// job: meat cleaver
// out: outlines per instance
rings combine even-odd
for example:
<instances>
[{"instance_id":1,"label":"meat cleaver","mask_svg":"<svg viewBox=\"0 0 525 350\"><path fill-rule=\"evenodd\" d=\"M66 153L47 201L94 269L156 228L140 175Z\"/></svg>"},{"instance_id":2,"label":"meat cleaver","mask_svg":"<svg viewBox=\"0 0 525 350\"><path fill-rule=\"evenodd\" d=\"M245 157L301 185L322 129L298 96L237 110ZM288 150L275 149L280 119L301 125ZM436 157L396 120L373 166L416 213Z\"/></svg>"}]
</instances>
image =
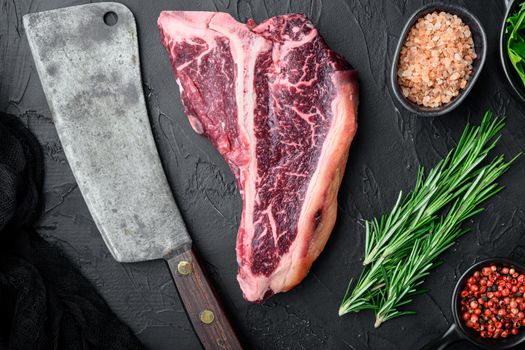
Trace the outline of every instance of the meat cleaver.
<instances>
[{"instance_id":1,"label":"meat cleaver","mask_svg":"<svg viewBox=\"0 0 525 350\"><path fill-rule=\"evenodd\" d=\"M239 342L200 264L162 168L151 131L143 94L140 71L137 34L134 16L128 8L121 4L108 2L77 6L25 15L23 21L29 43L48 104L65 153L81 192L100 232L113 257L120 262L133 262L161 259L166 260L190 320L203 346L207 349L241 349Z\"/></svg>"}]
</instances>

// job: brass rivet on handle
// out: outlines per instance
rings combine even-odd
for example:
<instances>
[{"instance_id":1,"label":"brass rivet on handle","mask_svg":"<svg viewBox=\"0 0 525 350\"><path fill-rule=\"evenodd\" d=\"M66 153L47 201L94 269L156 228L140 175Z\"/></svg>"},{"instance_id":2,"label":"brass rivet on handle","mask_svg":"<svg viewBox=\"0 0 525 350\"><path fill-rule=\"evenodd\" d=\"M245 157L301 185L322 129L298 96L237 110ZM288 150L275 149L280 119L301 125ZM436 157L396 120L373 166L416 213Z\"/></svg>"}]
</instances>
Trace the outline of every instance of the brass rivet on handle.
<instances>
[{"instance_id":1,"label":"brass rivet on handle","mask_svg":"<svg viewBox=\"0 0 525 350\"><path fill-rule=\"evenodd\" d=\"M178 272L182 275L187 275L191 274L193 270L192 267L191 263L185 260L183 260L178 263L177 268Z\"/></svg>"},{"instance_id":2,"label":"brass rivet on handle","mask_svg":"<svg viewBox=\"0 0 525 350\"><path fill-rule=\"evenodd\" d=\"M211 324L214 320L215 316L212 310L206 309L204 309L200 314L200 319L202 323L207 324Z\"/></svg>"}]
</instances>

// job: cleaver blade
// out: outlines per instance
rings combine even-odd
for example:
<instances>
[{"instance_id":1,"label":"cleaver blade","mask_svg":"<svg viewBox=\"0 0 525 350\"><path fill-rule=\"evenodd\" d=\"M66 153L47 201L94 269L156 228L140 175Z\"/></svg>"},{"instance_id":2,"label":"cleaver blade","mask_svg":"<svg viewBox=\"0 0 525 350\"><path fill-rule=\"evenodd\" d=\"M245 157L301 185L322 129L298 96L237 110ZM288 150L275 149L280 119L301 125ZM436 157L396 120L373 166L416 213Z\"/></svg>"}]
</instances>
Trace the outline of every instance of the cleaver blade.
<instances>
[{"instance_id":1,"label":"cleaver blade","mask_svg":"<svg viewBox=\"0 0 525 350\"><path fill-rule=\"evenodd\" d=\"M120 262L133 262L163 258L177 249L191 244L191 239L187 232L169 187L161 165L150 127L141 84L136 30L130 30L130 24L134 22L133 15L120 4L106 4L99 6L80 6L26 15L24 21L30 47L35 59L36 67L65 153L79 187L96 224L114 258ZM109 26L104 23L104 15L109 12L119 13L117 25Z\"/></svg>"},{"instance_id":2,"label":"cleaver blade","mask_svg":"<svg viewBox=\"0 0 525 350\"><path fill-rule=\"evenodd\" d=\"M112 256L119 262L134 262L166 258L186 310L196 332L205 348L216 348L220 345L232 349L241 348L233 330L200 265L185 225L174 199L160 161L149 122L141 81L137 33L134 17L130 10L122 4L108 2L76 6L25 15L23 21L30 48L34 58L37 70L63 149L88 208Z\"/></svg>"}]
</instances>

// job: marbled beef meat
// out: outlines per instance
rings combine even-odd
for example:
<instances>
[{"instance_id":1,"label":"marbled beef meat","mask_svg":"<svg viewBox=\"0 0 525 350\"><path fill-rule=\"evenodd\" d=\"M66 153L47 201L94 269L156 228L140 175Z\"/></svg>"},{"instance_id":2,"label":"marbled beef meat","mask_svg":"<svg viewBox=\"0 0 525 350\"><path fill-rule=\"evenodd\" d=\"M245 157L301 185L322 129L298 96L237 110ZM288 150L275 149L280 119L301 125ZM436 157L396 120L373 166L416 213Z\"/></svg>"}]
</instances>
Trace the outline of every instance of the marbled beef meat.
<instances>
[{"instance_id":1,"label":"marbled beef meat","mask_svg":"<svg viewBox=\"0 0 525 350\"><path fill-rule=\"evenodd\" d=\"M336 220L337 208L337 194L345 168L350 145L357 128L356 115L358 92L356 71L339 55L330 50L311 22L300 13L273 17L257 25L252 19L245 24L236 21L229 14L209 12L161 12L158 22L162 40L169 54L187 116L194 130L208 137L230 166L243 200L243 211L237 238L238 279L245 298L250 301L260 301L275 293L289 290L302 280L324 247Z\"/></svg>"}]
</instances>

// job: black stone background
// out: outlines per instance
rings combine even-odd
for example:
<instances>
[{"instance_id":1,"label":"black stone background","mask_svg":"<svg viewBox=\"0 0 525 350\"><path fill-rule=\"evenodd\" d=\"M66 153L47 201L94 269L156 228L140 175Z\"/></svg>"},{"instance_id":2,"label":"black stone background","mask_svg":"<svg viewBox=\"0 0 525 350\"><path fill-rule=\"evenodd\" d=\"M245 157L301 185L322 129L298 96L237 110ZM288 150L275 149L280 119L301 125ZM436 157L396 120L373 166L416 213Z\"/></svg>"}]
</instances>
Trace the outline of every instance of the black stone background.
<instances>
[{"instance_id":1,"label":"black stone background","mask_svg":"<svg viewBox=\"0 0 525 350\"><path fill-rule=\"evenodd\" d=\"M478 122L486 109L509 118L496 152L512 156L525 147L525 117L522 104L514 97L504 78L498 56L498 33L505 9L504 0L455 1L471 10L482 22L488 37L488 56L483 72L470 95L458 109L443 117L425 120L396 107L387 87L392 55L399 35L408 16L427 1L309 0L176 0L150 1L122 0L135 14L139 36L144 89L154 133L166 172L190 232L247 348L258 349L416 349L444 332L451 322L450 297L457 278L469 265L484 257L506 256L525 261L525 242L522 237L525 225L524 198L525 159L521 159L501 180L507 189L486 203L486 212L475 217L471 224L473 231L441 257L446 263L430 275L425 284L431 291L419 297L409 306L419 314L389 321L378 329L373 329L373 314L365 313L337 317L337 311L349 278L358 276L363 252L363 220L387 212L401 190L408 190L413 185L418 165L431 166L454 146L467 121ZM359 70L360 86L359 130L353 145L339 197L339 218L327 246L301 285L286 294L280 294L259 305L244 302L236 280L235 239L241 211L241 202L228 167L208 141L193 132L183 112L166 53L159 39L156 22L159 11L168 9L226 11L242 22L251 17L259 21L273 15L295 12L305 12L319 29L331 48L342 54ZM37 229L45 238L63 248L71 259L92 282L122 320L128 323L149 349L198 349L199 344L189 324L165 264L161 261L121 265L114 261L105 246L84 203L61 148L24 34L22 14L83 3L87 1L47 0L0 0L0 109L18 115L38 137L44 147L46 163L45 212ZM465 343L450 349L471 349ZM131 164L130 171L141 164Z\"/></svg>"}]
</instances>

